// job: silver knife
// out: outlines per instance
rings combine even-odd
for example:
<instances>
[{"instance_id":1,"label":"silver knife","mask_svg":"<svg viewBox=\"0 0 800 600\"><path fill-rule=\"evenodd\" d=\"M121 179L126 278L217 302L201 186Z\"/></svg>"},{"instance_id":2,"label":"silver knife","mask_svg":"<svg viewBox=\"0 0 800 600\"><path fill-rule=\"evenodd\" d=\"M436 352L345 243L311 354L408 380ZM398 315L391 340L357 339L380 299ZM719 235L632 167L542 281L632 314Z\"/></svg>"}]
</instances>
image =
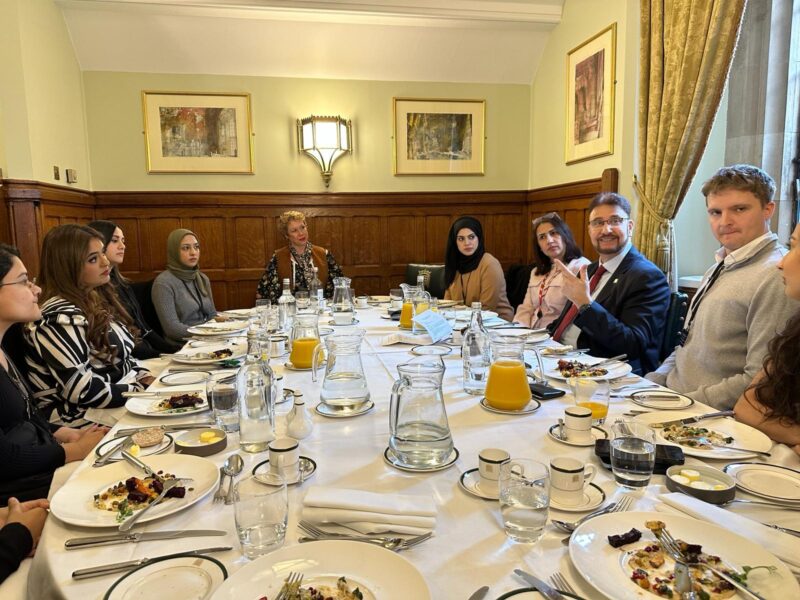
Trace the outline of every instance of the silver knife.
<instances>
[{"instance_id":1,"label":"silver knife","mask_svg":"<svg viewBox=\"0 0 800 600\"><path fill-rule=\"evenodd\" d=\"M483 586L477 590L469 596L468 600L482 600L487 594L489 590L489 586Z\"/></svg>"},{"instance_id":2,"label":"silver knife","mask_svg":"<svg viewBox=\"0 0 800 600\"><path fill-rule=\"evenodd\" d=\"M627 358L627 354L622 354L604 360L600 362L593 364L588 365L589 368L594 368L601 367L617 362L623 362Z\"/></svg>"},{"instance_id":3,"label":"silver knife","mask_svg":"<svg viewBox=\"0 0 800 600\"><path fill-rule=\"evenodd\" d=\"M658 423L652 423L648 425L653 428L662 428L674 425L686 425L698 422L707 419L734 416L734 410L726 410L680 419Z\"/></svg>"},{"instance_id":4,"label":"silver knife","mask_svg":"<svg viewBox=\"0 0 800 600\"><path fill-rule=\"evenodd\" d=\"M231 546L215 547L160 556L152 558L145 558L117 563L76 570L72 574L72 579L85 579L123 571L127 571L150 563L156 560L164 559L176 556L196 556L216 552L222 552L232 550Z\"/></svg>"},{"instance_id":5,"label":"silver knife","mask_svg":"<svg viewBox=\"0 0 800 600\"><path fill-rule=\"evenodd\" d=\"M126 444L131 443L132 445L132 440L130 436L124 436L116 443L111 445L111 448L104 453L98 456L93 465L95 467L99 467L107 464L113 455L122 448L125 448Z\"/></svg>"},{"instance_id":6,"label":"silver knife","mask_svg":"<svg viewBox=\"0 0 800 600\"><path fill-rule=\"evenodd\" d=\"M222 536L228 533L222 530L178 530L176 531L150 532L140 532L124 534L116 534L68 539L65 543L65 548L69 550L87 547L128 543L135 543L155 540L172 539L176 539L188 537Z\"/></svg>"},{"instance_id":7,"label":"silver knife","mask_svg":"<svg viewBox=\"0 0 800 600\"><path fill-rule=\"evenodd\" d=\"M143 462L126 451L122 451L122 455L125 460L131 464L144 471L147 475L157 479L163 480L163 477L159 476L153 469Z\"/></svg>"},{"instance_id":8,"label":"silver knife","mask_svg":"<svg viewBox=\"0 0 800 600\"><path fill-rule=\"evenodd\" d=\"M197 429L202 429L214 426L215 422L198 422L200 423L165 425L160 427L161 431L168 432ZM116 433L120 435L131 435L136 432L151 428L146 426L127 428L118 430Z\"/></svg>"},{"instance_id":9,"label":"silver knife","mask_svg":"<svg viewBox=\"0 0 800 600\"><path fill-rule=\"evenodd\" d=\"M550 600L566 600L564 596L555 589L543 581L528 573L519 569L515 569L514 573L529 584L534 586L544 597Z\"/></svg>"},{"instance_id":10,"label":"silver knife","mask_svg":"<svg viewBox=\"0 0 800 600\"><path fill-rule=\"evenodd\" d=\"M769 527L782 532L798 537L800 537L800 531L788 528L773 524L764 524Z\"/></svg>"}]
</instances>

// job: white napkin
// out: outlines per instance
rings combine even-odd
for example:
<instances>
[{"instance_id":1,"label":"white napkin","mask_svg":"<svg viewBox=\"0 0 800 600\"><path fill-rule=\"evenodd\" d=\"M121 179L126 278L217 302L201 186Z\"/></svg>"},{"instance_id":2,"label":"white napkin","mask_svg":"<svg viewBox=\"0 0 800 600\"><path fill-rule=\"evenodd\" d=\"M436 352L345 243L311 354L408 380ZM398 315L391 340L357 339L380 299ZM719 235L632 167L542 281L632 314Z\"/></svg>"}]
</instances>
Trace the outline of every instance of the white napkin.
<instances>
[{"instance_id":1,"label":"white napkin","mask_svg":"<svg viewBox=\"0 0 800 600\"><path fill-rule=\"evenodd\" d=\"M302 519L317 523L337 523L365 534L391 532L417 535L426 533L434 529L436 518L436 507L432 496L385 494L350 489L316 486L309 489L303 502Z\"/></svg>"},{"instance_id":2,"label":"white napkin","mask_svg":"<svg viewBox=\"0 0 800 600\"><path fill-rule=\"evenodd\" d=\"M756 521L681 493L660 494L658 498L671 507L692 517L724 527L762 546L786 563L796 568L800 568L800 538L772 529ZM668 512L669 508L658 504L655 509L664 512Z\"/></svg>"}]
</instances>

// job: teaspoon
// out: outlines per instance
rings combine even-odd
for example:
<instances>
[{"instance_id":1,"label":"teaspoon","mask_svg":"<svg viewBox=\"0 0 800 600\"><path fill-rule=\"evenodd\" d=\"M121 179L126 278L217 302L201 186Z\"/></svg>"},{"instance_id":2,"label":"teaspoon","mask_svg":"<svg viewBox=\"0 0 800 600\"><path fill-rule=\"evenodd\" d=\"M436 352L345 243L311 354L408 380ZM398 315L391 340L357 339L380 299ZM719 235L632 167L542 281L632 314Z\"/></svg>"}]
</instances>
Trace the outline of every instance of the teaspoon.
<instances>
[{"instance_id":1,"label":"teaspoon","mask_svg":"<svg viewBox=\"0 0 800 600\"><path fill-rule=\"evenodd\" d=\"M230 477L230 482L229 487L225 501L226 505L232 504L234 499L234 495L235 477L241 473L244 467L244 462L242 458L239 454L232 454L226 461L223 467L223 471Z\"/></svg>"}]
</instances>

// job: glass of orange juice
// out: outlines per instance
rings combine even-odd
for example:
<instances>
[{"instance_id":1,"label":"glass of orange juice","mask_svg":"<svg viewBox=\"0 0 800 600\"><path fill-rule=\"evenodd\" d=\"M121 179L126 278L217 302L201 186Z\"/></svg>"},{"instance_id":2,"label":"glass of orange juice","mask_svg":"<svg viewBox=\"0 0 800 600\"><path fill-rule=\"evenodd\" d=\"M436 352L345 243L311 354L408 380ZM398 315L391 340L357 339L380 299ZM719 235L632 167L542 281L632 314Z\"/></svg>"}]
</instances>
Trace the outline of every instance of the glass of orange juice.
<instances>
[{"instance_id":1,"label":"glass of orange juice","mask_svg":"<svg viewBox=\"0 0 800 600\"><path fill-rule=\"evenodd\" d=\"M289 361L292 367L298 369L309 369L312 367L313 357L317 347L320 343L320 339L318 327L318 316L314 313L297 313L294 318L290 340L291 346Z\"/></svg>"},{"instance_id":2,"label":"glass of orange juice","mask_svg":"<svg viewBox=\"0 0 800 600\"><path fill-rule=\"evenodd\" d=\"M507 336L497 335L492 337L490 342L492 360L489 369L485 392L485 400L488 405L496 409L514 411L524 409L532 398L525 369L524 356L524 338L520 336Z\"/></svg>"},{"instance_id":3,"label":"glass of orange juice","mask_svg":"<svg viewBox=\"0 0 800 600\"><path fill-rule=\"evenodd\" d=\"M588 408L592 411L593 425L602 425L608 414L609 399L610 393L609 385L607 381L581 377L574 377L569 379L569 383L576 405Z\"/></svg>"}]
</instances>

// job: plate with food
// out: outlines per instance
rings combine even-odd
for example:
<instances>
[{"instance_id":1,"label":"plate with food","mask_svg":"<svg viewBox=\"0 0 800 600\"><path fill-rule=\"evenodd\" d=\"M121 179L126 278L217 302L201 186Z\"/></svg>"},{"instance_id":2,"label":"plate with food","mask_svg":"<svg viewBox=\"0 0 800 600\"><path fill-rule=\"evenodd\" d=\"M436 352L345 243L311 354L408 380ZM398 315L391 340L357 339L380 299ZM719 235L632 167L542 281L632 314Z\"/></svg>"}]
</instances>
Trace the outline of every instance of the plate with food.
<instances>
[{"instance_id":1,"label":"plate with food","mask_svg":"<svg viewBox=\"0 0 800 600\"><path fill-rule=\"evenodd\" d=\"M249 326L249 322L240 320L220 321L212 321L187 328L190 334L202 336L216 336L233 334L245 331Z\"/></svg>"},{"instance_id":2,"label":"plate with food","mask_svg":"<svg viewBox=\"0 0 800 600\"><path fill-rule=\"evenodd\" d=\"M402 556L378 546L354 541L326 540L286 546L248 563L228 578L218 589L214 596L215 600L260 600L264 598L274 599L291 572L302 573L301 591L295 589L287 598L293 600L320 598L336 600L430 600L431 596L425 580L416 568ZM322 595L313 597L308 590L310 586L321 591Z\"/></svg>"},{"instance_id":3,"label":"plate with food","mask_svg":"<svg viewBox=\"0 0 800 600\"><path fill-rule=\"evenodd\" d=\"M766 598L800 598L800 587L787 566L760 545L720 526L686 516L654 512L623 512L603 515L587 521L577 528L570 538L569 552L574 566L586 581L602 593L616 600L645 600L649 598L680 598L673 584L674 561L663 552L652 530L663 525L681 543L683 548L698 557L699 561L732 576ZM745 597L706 566L691 568L695 585L700 586L697 597L712 600Z\"/></svg>"},{"instance_id":4,"label":"plate with food","mask_svg":"<svg viewBox=\"0 0 800 600\"><path fill-rule=\"evenodd\" d=\"M560 380L565 381L571 378L578 377L593 380L604 380L613 379L627 375L632 372L632 368L630 364L621 361L609 363L599 367L592 366L606 360L601 358L586 357L582 360L574 360L558 359L553 366L545 367L545 376Z\"/></svg>"},{"instance_id":5,"label":"plate with food","mask_svg":"<svg viewBox=\"0 0 800 600\"><path fill-rule=\"evenodd\" d=\"M240 345L230 345L220 344L212 346L205 346L198 348L185 348L180 352L170 355L169 358L174 362L182 364L197 365L213 365L225 360L236 360L246 355L246 348Z\"/></svg>"},{"instance_id":6,"label":"plate with food","mask_svg":"<svg viewBox=\"0 0 800 600\"><path fill-rule=\"evenodd\" d=\"M147 506L157 494L158 484L139 469L126 461L120 461L98 468L88 468L78 472L58 490L51 500L50 510L59 520L72 525L88 527L116 527L129 516ZM197 502L215 489L219 479L219 468L212 462L206 459L187 455L166 454L149 456L145 462L162 478L190 478L192 482L172 489L165 499L142 517L140 522L148 522L183 510Z\"/></svg>"},{"instance_id":7,"label":"plate with food","mask_svg":"<svg viewBox=\"0 0 800 600\"><path fill-rule=\"evenodd\" d=\"M755 452L746 451L767 452L773 447L770 438L760 431L754 428L730 418L715 418L684 425L676 424L662 428L654 427L658 442L681 446L686 455L702 458L721 459L733 459L757 456ZM654 411L636 416L635 420L650 425L650 424L681 420L701 414L696 411Z\"/></svg>"},{"instance_id":8,"label":"plate with food","mask_svg":"<svg viewBox=\"0 0 800 600\"><path fill-rule=\"evenodd\" d=\"M192 389L176 390L153 392L143 392L139 395L132 396L126 402L125 407L128 411L136 415L162 418L167 417L182 416L194 414L209 410L210 407L206 399L204 390Z\"/></svg>"}]
</instances>

